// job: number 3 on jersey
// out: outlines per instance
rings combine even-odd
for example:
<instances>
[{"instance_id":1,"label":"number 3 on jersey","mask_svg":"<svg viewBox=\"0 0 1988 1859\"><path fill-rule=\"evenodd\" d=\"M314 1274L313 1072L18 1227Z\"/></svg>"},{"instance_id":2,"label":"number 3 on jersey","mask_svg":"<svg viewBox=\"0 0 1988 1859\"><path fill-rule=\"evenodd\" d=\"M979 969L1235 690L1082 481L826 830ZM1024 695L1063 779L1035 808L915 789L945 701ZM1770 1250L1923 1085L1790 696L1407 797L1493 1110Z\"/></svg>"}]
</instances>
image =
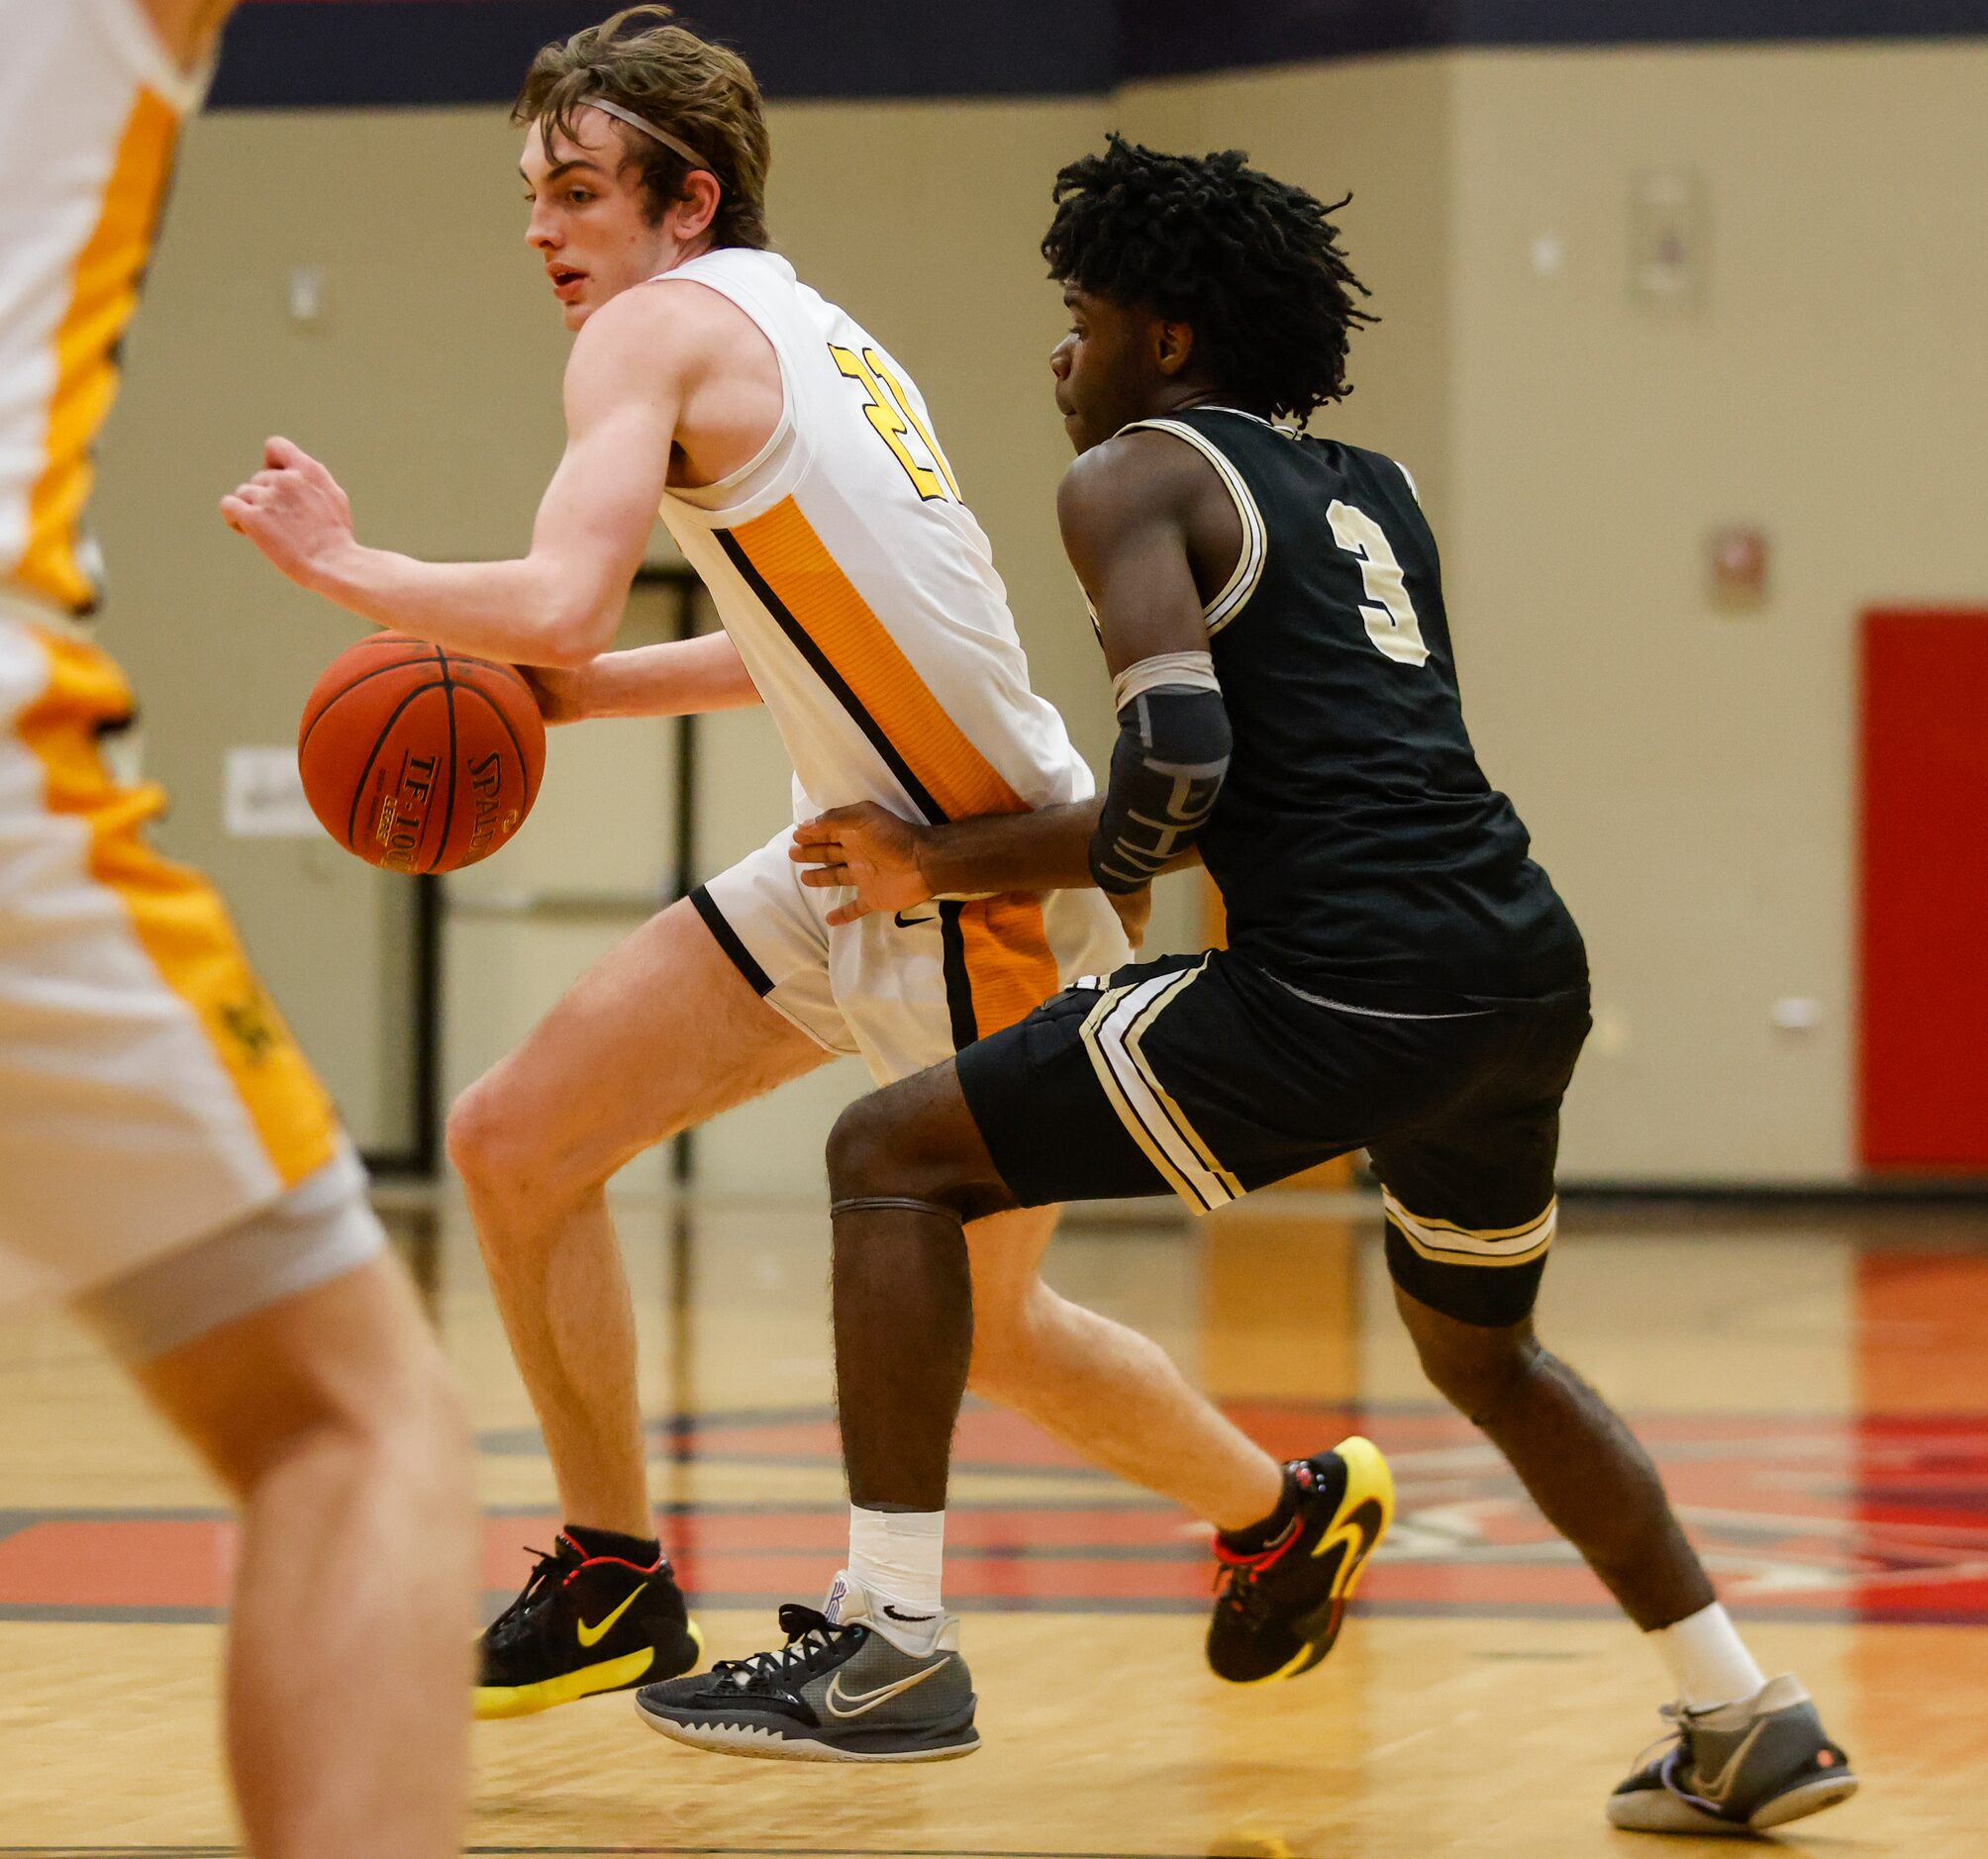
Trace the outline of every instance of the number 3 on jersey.
<instances>
[{"instance_id":1,"label":"number 3 on jersey","mask_svg":"<svg viewBox=\"0 0 1988 1859\"><path fill-rule=\"evenodd\" d=\"M894 454L922 500L960 500L957 486L943 452L901 384L873 346L862 353L831 343L831 352L841 374L864 387L866 398L864 412L870 423ZM930 462L922 462L913 451L910 440L914 432Z\"/></svg>"},{"instance_id":2,"label":"number 3 on jersey","mask_svg":"<svg viewBox=\"0 0 1988 1859\"><path fill-rule=\"evenodd\" d=\"M1329 518L1337 545L1360 560L1364 588L1370 603L1359 607L1370 639L1383 654L1400 663L1423 666L1430 656L1397 557L1379 525L1360 509L1336 500L1329 507Z\"/></svg>"}]
</instances>

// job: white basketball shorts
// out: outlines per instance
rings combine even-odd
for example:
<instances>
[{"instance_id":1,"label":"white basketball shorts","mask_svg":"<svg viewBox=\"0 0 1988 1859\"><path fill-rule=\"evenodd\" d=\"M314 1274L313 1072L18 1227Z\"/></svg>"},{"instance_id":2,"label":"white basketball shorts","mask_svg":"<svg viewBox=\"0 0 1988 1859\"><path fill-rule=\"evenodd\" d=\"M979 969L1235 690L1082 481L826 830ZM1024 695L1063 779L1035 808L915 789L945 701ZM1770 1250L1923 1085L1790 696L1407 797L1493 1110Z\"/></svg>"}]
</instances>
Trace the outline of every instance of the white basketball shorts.
<instances>
[{"instance_id":1,"label":"white basketball shorts","mask_svg":"<svg viewBox=\"0 0 1988 1859\"><path fill-rule=\"evenodd\" d=\"M692 903L729 957L767 1004L832 1053L860 1055L878 1085L904 1078L1020 1020L1079 976L1109 972L1131 958L1117 914L1102 893L1090 889L1007 895L967 902L932 902L896 917L879 913L832 930L825 920L844 892L805 886L788 852L792 830L785 831L692 894Z\"/></svg>"},{"instance_id":2,"label":"white basketball shorts","mask_svg":"<svg viewBox=\"0 0 1988 1859\"><path fill-rule=\"evenodd\" d=\"M347 1153L333 1107L249 968L221 900L199 875L158 855L144 837L164 797L155 786L120 782L103 761L102 741L130 724L134 700L117 664L55 617L0 597L0 1306L42 1297L74 1298L267 1208Z\"/></svg>"}]
</instances>

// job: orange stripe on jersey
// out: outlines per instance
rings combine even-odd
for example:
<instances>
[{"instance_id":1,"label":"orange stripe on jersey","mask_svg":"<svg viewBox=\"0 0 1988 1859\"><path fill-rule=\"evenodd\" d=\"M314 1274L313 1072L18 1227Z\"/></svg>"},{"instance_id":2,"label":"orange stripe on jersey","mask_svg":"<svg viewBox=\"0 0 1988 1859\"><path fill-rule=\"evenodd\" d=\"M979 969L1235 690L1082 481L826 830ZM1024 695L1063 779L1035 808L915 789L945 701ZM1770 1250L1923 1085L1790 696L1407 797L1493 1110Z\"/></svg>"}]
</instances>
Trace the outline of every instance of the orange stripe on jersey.
<instances>
[{"instance_id":1,"label":"orange stripe on jersey","mask_svg":"<svg viewBox=\"0 0 1988 1859\"><path fill-rule=\"evenodd\" d=\"M150 89L141 89L119 147L97 224L76 262L68 305L56 334L56 384L50 411L42 473L31 494L28 542L14 575L22 584L69 610L87 608L96 594L77 557L77 533L94 478L91 448L115 398L119 376L114 350L132 316L164 192L179 116L172 106Z\"/></svg>"},{"instance_id":2,"label":"orange stripe on jersey","mask_svg":"<svg viewBox=\"0 0 1988 1859\"><path fill-rule=\"evenodd\" d=\"M1028 811L1027 805L950 717L830 552L791 497L759 517L735 527L730 538L786 612L784 618L799 628L948 820ZM978 1033L983 1036L1015 1023L1056 991L1060 980L1037 897L1016 895L970 903L960 912L959 924Z\"/></svg>"},{"instance_id":3,"label":"orange stripe on jersey","mask_svg":"<svg viewBox=\"0 0 1988 1859\"><path fill-rule=\"evenodd\" d=\"M84 819L90 831L89 874L121 898L142 946L170 990L193 1011L250 1118L268 1159L285 1187L293 1187L336 1156L339 1129L333 1106L248 964L221 900L195 871L162 858L143 839L143 828L164 808L164 794L156 785L121 786L110 776L98 749L98 731L132 716L130 689L115 663L96 647L36 628L36 637L52 661L50 687L17 719L18 735L43 766L49 812Z\"/></svg>"},{"instance_id":4,"label":"orange stripe on jersey","mask_svg":"<svg viewBox=\"0 0 1988 1859\"><path fill-rule=\"evenodd\" d=\"M1012 894L971 902L961 909L959 925L978 1036L985 1037L1020 1021L1060 988L1058 966L1047 942L1043 906L1039 896Z\"/></svg>"},{"instance_id":5,"label":"orange stripe on jersey","mask_svg":"<svg viewBox=\"0 0 1988 1859\"><path fill-rule=\"evenodd\" d=\"M731 534L743 552L950 820L1028 810L1026 804L945 712L898 644L834 558L791 497L759 517L736 527Z\"/></svg>"}]
</instances>

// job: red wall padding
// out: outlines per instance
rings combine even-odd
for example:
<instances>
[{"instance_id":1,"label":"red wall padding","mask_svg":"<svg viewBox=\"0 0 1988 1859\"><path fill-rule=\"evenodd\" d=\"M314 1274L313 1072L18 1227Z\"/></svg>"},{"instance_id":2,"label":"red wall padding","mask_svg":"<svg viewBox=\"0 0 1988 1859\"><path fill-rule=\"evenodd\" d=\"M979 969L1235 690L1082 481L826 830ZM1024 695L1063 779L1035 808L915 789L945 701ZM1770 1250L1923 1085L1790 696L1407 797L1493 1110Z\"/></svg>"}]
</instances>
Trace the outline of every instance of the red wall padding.
<instances>
[{"instance_id":1,"label":"red wall padding","mask_svg":"<svg viewBox=\"0 0 1988 1859\"><path fill-rule=\"evenodd\" d=\"M1875 611L1863 616L1862 649L1860 1140L1862 1161L1872 1169L1988 1170L1988 612Z\"/></svg>"}]
</instances>

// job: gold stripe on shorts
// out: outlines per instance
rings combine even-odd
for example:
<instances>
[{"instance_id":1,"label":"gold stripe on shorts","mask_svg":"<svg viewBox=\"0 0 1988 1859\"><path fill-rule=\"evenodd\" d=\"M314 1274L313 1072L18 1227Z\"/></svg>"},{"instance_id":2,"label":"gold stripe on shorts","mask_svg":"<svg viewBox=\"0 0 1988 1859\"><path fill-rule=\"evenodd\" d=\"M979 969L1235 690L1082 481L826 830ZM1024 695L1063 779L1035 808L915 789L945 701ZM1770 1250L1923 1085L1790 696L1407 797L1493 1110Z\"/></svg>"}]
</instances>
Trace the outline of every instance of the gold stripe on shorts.
<instances>
[{"instance_id":1,"label":"gold stripe on shorts","mask_svg":"<svg viewBox=\"0 0 1988 1859\"><path fill-rule=\"evenodd\" d=\"M1147 977L1137 984L1106 993L1085 1021L1080 1032L1103 1090L1122 1123L1171 1188L1198 1211L1205 1212L1242 1197L1244 1192L1237 1178L1224 1167L1157 1077L1142 1050L1143 1035L1163 1012L1202 972L1205 963L1190 969Z\"/></svg>"},{"instance_id":2,"label":"gold stripe on shorts","mask_svg":"<svg viewBox=\"0 0 1988 1859\"><path fill-rule=\"evenodd\" d=\"M1540 1215L1516 1226L1473 1230L1443 1220L1414 1215L1391 1192L1383 1188L1383 1210L1418 1254L1434 1262L1452 1265L1500 1267L1531 1262L1544 1254L1552 1242L1557 1225L1557 1198L1552 1199Z\"/></svg>"},{"instance_id":3,"label":"gold stripe on shorts","mask_svg":"<svg viewBox=\"0 0 1988 1859\"><path fill-rule=\"evenodd\" d=\"M339 1125L333 1105L248 964L223 902L197 871L165 859L145 840L145 829L164 808L164 794L156 785L120 786L105 767L98 745L99 727L131 716L132 700L123 673L101 648L42 627L35 636L51 663L49 685L21 712L15 726L19 738L43 766L46 805L51 813L82 818L89 831L87 875L119 896L137 940L168 989L191 1010L249 1118L266 1158L285 1188L294 1186L333 1160L339 1149Z\"/></svg>"}]
</instances>

